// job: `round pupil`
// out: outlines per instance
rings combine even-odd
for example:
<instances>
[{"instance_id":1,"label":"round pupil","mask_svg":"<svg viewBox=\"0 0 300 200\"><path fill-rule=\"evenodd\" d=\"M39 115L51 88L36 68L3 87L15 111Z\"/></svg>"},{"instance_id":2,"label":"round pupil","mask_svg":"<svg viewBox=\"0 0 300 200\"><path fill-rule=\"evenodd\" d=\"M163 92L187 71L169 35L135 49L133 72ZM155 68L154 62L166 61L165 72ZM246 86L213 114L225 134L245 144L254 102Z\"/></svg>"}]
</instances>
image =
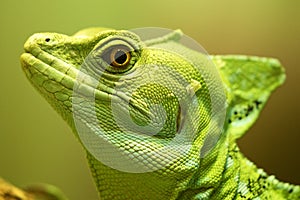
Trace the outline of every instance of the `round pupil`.
<instances>
[{"instance_id":1,"label":"round pupil","mask_svg":"<svg viewBox=\"0 0 300 200\"><path fill-rule=\"evenodd\" d=\"M127 56L126 52L123 52L125 51L119 49L115 54L114 58L115 60L118 64L122 64L126 62L127 60Z\"/></svg>"}]
</instances>

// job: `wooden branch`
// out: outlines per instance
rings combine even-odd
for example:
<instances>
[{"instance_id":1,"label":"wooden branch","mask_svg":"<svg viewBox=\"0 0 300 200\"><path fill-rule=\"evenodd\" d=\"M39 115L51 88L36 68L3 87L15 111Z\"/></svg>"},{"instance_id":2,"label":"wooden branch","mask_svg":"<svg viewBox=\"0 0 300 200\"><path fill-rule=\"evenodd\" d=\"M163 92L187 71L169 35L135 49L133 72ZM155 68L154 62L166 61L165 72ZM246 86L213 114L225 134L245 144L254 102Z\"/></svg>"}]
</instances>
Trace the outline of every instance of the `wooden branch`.
<instances>
[{"instance_id":1,"label":"wooden branch","mask_svg":"<svg viewBox=\"0 0 300 200\"><path fill-rule=\"evenodd\" d=\"M54 186L47 184L40 184L34 185L25 189L21 189L16 187L2 179L0 178L0 200L67 200L66 196L59 189Z\"/></svg>"},{"instance_id":2,"label":"wooden branch","mask_svg":"<svg viewBox=\"0 0 300 200\"><path fill-rule=\"evenodd\" d=\"M23 191L23 190L16 187L7 182L0 178L0 200L34 200L34 199L33 195L28 193L28 192Z\"/></svg>"}]
</instances>

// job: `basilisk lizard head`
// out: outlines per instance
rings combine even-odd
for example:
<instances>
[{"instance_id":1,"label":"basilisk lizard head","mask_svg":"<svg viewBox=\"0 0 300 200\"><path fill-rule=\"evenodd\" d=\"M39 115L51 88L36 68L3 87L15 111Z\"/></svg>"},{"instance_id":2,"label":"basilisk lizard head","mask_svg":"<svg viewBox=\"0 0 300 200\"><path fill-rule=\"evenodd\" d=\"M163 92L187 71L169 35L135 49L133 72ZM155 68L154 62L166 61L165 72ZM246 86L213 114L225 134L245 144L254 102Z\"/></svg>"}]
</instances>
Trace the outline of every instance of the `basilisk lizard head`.
<instances>
[{"instance_id":1,"label":"basilisk lizard head","mask_svg":"<svg viewBox=\"0 0 300 200\"><path fill-rule=\"evenodd\" d=\"M228 158L229 147L253 124L272 90L284 81L284 73L278 61L273 59L239 56L215 56L209 57L180 43L182 36L181 31L175 31L155 39L143 40L136 34L130 31L121 31L98 28L84 29L73 36L55 33L36 33L28 39L24 47L26 52L20 57L23 69L28 78L35 87L68 123L87 152L88 160L99 191L104 199L113 199L113 197L124 199L158 199L173 199L183 196L190 197L202 191L201 186L208 188L204 193L213 191L220 184ZM251 72L255 72L256 76L252 77Z\"/></svg>"}]
</instances>

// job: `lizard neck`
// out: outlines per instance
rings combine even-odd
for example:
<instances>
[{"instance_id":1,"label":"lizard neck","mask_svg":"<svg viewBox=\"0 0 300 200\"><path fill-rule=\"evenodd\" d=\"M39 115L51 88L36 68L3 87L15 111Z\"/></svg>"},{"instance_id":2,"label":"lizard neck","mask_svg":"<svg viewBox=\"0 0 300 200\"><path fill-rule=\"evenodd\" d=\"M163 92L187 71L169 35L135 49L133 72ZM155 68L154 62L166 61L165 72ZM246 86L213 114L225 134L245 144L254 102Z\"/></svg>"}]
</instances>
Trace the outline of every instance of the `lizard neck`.
<instances>
[{"instance_id":1,"label":"lizard neck","mask_svg":"<svg viewBox=\"0 0 300 200\"><path fill-rule=\"evenodd\" d=\"M162 199L179 200L202 199L222 199L226 200L237 199L253 199L257 198L268 199L300 199L300 187L285 183L280 182L273 176L268 176L262 169L258 169L253 163L243 156L235 142L231 143L226 138L225 141L220 141L218 145L205 157L201 159L200 163L198 168L188 174L162 174L157 172L141 173L125 173L111 168L104 165L87 152L87 156L92 174L95 180L96 185L102 199L143 199L147 200Z\"/></svg>"},{"instance_id":2,"label":"lizard neck","mask_svg":"<svg viewBox=\"0 0 300 200\"><path fill-rule=\"evenodd\" d=\"M167 172L163 174L158 172L138 173L130 173L122 172L104 165L93 157L88 151L87 156L92 174L94 178L96 185L98 191L101 199L105 200L118 199L123 199L138 200L143 199L147 200L166 199L175 200L179 192L185 189L185 185L188 183L192 176L192 174L180 174L176 176L167 173Z\"/></svg>"},{"instance_id":3,"label":"lizard neck","mask_svg":"<svg viewBox=\"0 0 300 200\"><path fill-rule=\"evenodd\" d=\"M253 199L257 198L264 199L274 199L278 200L291 199L300 199L300 187L279 181L273 176L268 176L263 170L258 168L241 153L235 142L225 142L226 146L221 142L221 147L217 147L213 152L202 160L201 168L195 173L187 187L187 189L181 193L177 199L180 200L187 199L222 199L226 200L239 199Z\"/></svg>"},{"instance_id":4,"label":"lizard neck","mask_svg":"<svg viewBox=\"0 0 300 200\"><path fill-rule=\"evenodd\" d=\"M239 169L238 163L233 161L232 156L227 156L230 151L228 142L224 144L224 139L222 139L212 151L208 155L201 159L198 167L188 173L183 173L177 174L153 172L149 173L137 173L139 174L121 172L106 166L97 160L87 151L87 155L93 177L94 177L97 188L100 194L101 199L146 199L150 199L189 200L194 198L201 199L213 198L214 199L232 199L236 193L238 182L232 177L238 177Z\"/></svg>"},{"instance_id":5,"label":"lizard neck","mask_svg":"<svg viewBox=\"0 0 300 200\"><path fill-rule=\"evenodd\" d=\"M202 158L200 167L199 168L187 186L187 189L181 193L181 195L176 199L180 200L185 199L187 200L192 199L234 199L237 189L238 183L235 178L236 176L237 178L240 171L239 164L233 161L232 151L230 149L229 143L227 138L224 138L219 141L217 145L206 157Z\"/></svg>"},{"instance_id":6,"label":"lizard neck","mask_svg":"<svg viewBox=\"0 0 300 200\"><path fill-rule=\"evenodd\" d=\"M104 165L93 157L88 151L87 156L92 174L94 178L97 188L100 194L101 199L129 199L133 200L138 199L152 199L185 200L183 199L189 200L196 196L201 197L200 199L211 196L218 191L223 193L229 192L219 187L223 187L222 183L226 183L226 185L230 185L230 193L233 194L237 187L236 181L230 179L232 173L238 173L232 168L224 173L225 168L227 161L229 146L227 145L223 145L224 140L218 144L208 155L201 159L199 165L187 172L182 171L182 172L174 174L172 170L162 173L157 171L146 173L131 173L121 172ZM233 184L229 184L230 181Z\"/></svg>"}]
</instances>

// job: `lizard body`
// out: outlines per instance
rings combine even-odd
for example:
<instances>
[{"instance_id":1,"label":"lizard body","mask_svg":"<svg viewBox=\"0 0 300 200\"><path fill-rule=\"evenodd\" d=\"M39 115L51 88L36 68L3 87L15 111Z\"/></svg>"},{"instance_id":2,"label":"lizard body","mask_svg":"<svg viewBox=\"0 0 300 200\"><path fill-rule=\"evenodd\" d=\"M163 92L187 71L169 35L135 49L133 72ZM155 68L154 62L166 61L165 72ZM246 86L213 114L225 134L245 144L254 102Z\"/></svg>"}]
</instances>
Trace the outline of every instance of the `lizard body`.
<instances>
[{"instance_id":1,"label":"lizard body","mask_svg":"<svg viewBox=\"0 0 300 200\"><path fill-rule=\"evenodd\" d=\"M24 46L26 53L22 54L21 61L24 72L32 84L67 122L86 151L89 165L101 199L218 199L300 199L300 187L278 181L274 176L269 176L241 154L235 141L242 136L256 120L272 91L285 81L284 69L276 59L245 56L211 56L211 60L217 67L220 78L213 72L204 71L212 65L203 54L186 47L179 42L182 33L178 30L161 37L144 41L132 31L120 31L101 28L83 29L73 36L55 33L36 33L28 39ZM215 142L209 134L210 130L220 132ZM215 117L213 101L218 105ZM196 65L201 66L203 71L197 69Z\"/></svg>"}]
</instances>

